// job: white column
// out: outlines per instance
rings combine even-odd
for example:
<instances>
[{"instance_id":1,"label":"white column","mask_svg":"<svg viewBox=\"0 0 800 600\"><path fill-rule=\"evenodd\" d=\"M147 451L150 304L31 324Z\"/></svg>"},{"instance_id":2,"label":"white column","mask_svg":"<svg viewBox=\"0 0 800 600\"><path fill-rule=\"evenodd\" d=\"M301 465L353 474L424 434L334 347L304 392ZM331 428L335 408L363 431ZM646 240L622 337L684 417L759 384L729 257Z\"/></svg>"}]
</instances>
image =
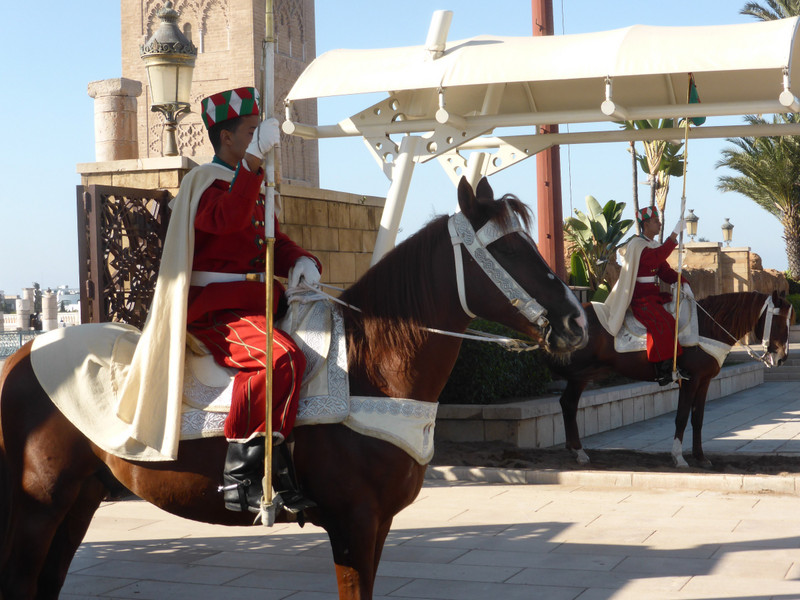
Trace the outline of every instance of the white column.
<instances>
[{"instance_id":1,"label":"white column","mask_svg":"<svg viewBox=\"0 0 800 600\"><path fill-rule=\"evenodd\" d=\"M16 300L17 329L26 330L30 330L30 317L33 306L33 288L23 288L21 297Z\"/></svg>"},{"instance_id":2,"label":"white column","mask_svg":"<svg viewBox=\"0 0 800 600\"><path fill-rule=\"evenodd\" d=\"M51 291L47 291L43 293L42 304L42 331L50 331L58 327L57 297L55 293Z\"/></svg>"},{"instance_id":3,"label":"white column","mask_svg":"<svg viewBox=\"0 0 800 600\"><path fill-rule=\"evenodd\" d=\"M137 105L137 98L142 92L141 82L125 78L115 78L88 83L88 93L94 100L95 147L96 161L100 162L138 158Z\"/></svg>"},{"instance_id":4,"label":"white column","mask_svg":"<svg viewBox=\"0 0 800 600\"><path fill-rule=\"evenodd\" d=\"M372 257L371 265L375 264L389 251L394 247L415 164L414 158L420 137L407 135L402 138L397 159L392 172L392 183L388 192Z\"/></svg>"}]
</instances>

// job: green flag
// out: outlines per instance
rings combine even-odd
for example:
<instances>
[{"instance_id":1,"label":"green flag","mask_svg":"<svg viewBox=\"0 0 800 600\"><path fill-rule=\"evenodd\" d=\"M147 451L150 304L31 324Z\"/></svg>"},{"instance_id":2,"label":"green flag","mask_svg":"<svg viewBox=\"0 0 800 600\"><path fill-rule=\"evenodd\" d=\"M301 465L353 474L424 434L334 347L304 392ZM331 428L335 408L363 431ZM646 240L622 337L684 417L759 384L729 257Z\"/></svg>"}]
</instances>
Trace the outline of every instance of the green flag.
<instances>
[{"instance_id":1,"label":"green flag","mask_svg":"<svg viewBox=\"0 0 800 600\"><path fill-rule=\"evenodd\" d=\"M689 84L688 103L690 104L697 103L701 103L698 91L694 81L693 74L689 73ZM696 117L690 119L693 125L699 126L706 122L706 117Z\"/></svg>"}]
</instances>

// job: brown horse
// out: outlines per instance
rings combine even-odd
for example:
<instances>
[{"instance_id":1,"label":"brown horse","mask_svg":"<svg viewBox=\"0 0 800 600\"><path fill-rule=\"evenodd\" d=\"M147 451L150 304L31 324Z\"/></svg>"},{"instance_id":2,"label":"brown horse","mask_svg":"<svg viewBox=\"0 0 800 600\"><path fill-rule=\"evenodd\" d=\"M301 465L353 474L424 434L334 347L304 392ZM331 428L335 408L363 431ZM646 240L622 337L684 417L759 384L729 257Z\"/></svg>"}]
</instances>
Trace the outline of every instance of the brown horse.
<instances>
[{"instance_id":1,"label":"brown horse","mask_svg":"<svg viewBox=\"0 0 800 600\"><path fill-rule=\"evenodd\" d=\"M364 312L345 310L351 395L409 398L435 403L457 358L461 339L425 329L463 332L471 319L467 311L507 325L538 340L554 352L569 352L587 342L586 315L572 293L549 269L526 232L530 213L516 197L508 195L497 201L484 178L474 192L464 179L458 188L461 217L439 217L396 248L344 294L342 299ZM102 499L121 484L140 497L178 516L205 522L232 525L252 524L252 515L227 511L216 488L220 485L227 441L217 438L181 442L177 461L152 463L126 461L97 448L56 409L38 383L31 366L29 345L7 360L0 382L0 487L0 596L4 600L57 598L72 559ZM296 427L294 460L301 485L318 506L306 512L308 521L325 529L330 538L341 600L370 599L381 553L394 516L413 501L422 486L425 468L394 444L355 433L341 424ZM453 269L463 263L461 277Z\"/></svg>"},{"instance_id":2,"label":"brown horse","mask_svg":"<svg viewBox=\"0 0 800 600\"><path fill-rule=\"evenodd\" d=\"M772 366L783 364L788 354L788 321L791 315L791 305L778 293L741 292L711 296L697 302L699 336L713 339L731 346L750 332L762 339L765 352L764 360ZM588 345L572 354L567 361L554 360L551 365L554 372L566 379L567 385L560 399L566 436L566 447L575 454L580 465L588 463L589 459L582 447L577 422L577 409L582 392L590 381L614 372L629 378L644 381L655 381L654 365L647 360L645 351L620 353L615 350L613 337L603 328L590 304L585 304L589 324L590 338ZM710 380L720 372L718 360L697 346L684 348L677 364L690 375L689 381L681 381L672 454L675 465L682 467L688 466L682 455L682 443L690 412L693 432L692 455L699 465L708 468L711 464L704 454L701 440L705 402ZM770 323L768 331L764 331L766 322Z\"/></svg>"}]
</instances>

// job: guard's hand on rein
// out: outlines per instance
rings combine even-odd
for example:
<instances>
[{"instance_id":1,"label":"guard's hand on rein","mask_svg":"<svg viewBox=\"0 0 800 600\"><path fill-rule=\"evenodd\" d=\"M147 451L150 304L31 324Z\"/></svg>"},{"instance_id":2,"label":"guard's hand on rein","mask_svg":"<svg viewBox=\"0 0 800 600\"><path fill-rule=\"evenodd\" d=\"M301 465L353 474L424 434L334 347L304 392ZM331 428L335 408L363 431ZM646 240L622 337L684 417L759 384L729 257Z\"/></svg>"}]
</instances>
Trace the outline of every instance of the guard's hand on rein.
<instances>
[{"instance_id":1,"label":"guard's hand on rein","mask_svg":"<svg viewBox=\"0 0 800 600\"><path fill-rule=\"evenodd\" d=\"M301 278L305 280L308 285L315 286L320 282L321 276L316 264L313 260L306 256L301 256L296 262L289 272L288 277L288 285L290 289L299 285Z\"/></svg>"},{"instance_id":2,"label":"guard's hand on rein","mask_svg":"<svg viewBox=\"0 0 800 600\"><path fill-rule=\"evenodd\" d=\"M247 148L246 152L263 160L269 151L280 142L280 130L278 121L274 118L268 118L261 122L254 133L253 138Z\"/></svg>"}]
</instances>

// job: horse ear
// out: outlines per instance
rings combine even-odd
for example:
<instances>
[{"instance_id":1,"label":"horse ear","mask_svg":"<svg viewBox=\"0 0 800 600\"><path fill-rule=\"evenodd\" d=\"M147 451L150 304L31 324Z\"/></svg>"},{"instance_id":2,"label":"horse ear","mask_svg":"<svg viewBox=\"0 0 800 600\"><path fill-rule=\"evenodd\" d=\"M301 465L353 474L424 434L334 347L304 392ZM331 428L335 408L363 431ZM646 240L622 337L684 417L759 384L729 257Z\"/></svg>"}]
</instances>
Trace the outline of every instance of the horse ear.
<instances>
[{"instance_id":1,"label":"horse ear","mask_svg":"<svg viewBox=\"0 0 800 600\"><path fill-rule=\"evenodd\" d=\"M462 176L459 182L457 191L458 197L458 202L462 213L469 218L475 210L476 202L475 194L466 177Z\"/></svg>"},{"instance_id":2,"label":"horse ear","mask_svg":"<svg viewBox=\"0 0 800 600\"><path fill-rule=\"evenodd\" d=\"M780 298L785 298L786 296L786 290L781 290L780 294L779 295Z\"/></svg>"},{"instance_id":3,"label":"horse ear","mask_svg":"<svg viewBox=\"0 0 800 600\"><path fill-rule=\"evenodd\" d=\"M494 193L486 177L482 177L478 184L476 192L476 196L481 199L490 200L494 200Z\"/></svg>"},{"instance_id":4,"label":"horse ear","mask_svg":"<svg viewBox=\"0 0 800 600\"><path fill-rule=\"evenodd\" d=\"M777 305L779 302L779 296L777 290L773 290L772 295L772 297L773 303Z\"/></svg>"}]
</instances>

